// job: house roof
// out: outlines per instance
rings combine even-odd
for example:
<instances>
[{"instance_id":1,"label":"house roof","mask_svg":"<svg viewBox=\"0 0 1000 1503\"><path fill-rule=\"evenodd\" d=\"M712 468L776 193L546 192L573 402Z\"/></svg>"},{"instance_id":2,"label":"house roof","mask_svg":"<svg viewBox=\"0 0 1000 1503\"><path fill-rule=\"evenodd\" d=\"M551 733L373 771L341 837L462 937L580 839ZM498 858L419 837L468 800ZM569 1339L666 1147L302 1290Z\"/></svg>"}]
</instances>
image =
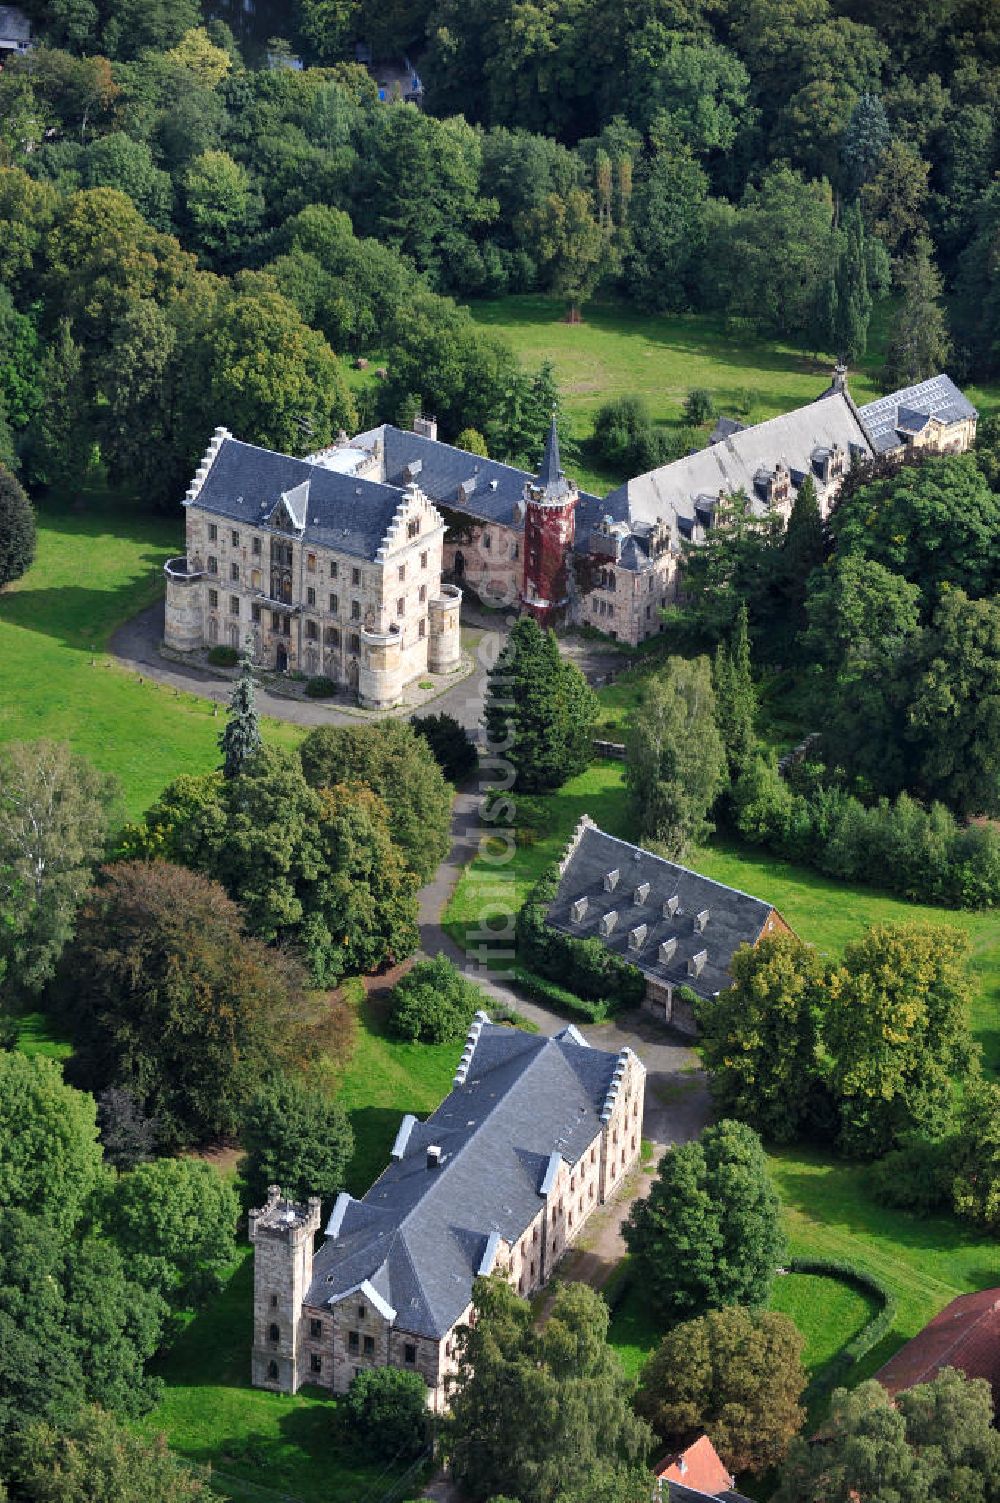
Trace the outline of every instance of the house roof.
<instances>
[{"instance_id":1,"label":"house roof","mask_svg":"<svg viewBox=\"0 0 1000 1503\"><path fill-rule=\"evenodd\" d=\"M596 938L655 981L688 988L706 999L730 986L729 967L739 945L757 943L773 910L772 905L603 832L585 816L575 834L563 863L558 889L548 911L548 921L556 929L579 938ZM616 915L609 933L604 932L609 915ZM618 874L610 888L605 883L614 873Z\"/></svg>"},{"instance_id":2,"label":"house roof","mask_svg":"<svg viewBox=\"0 0 1000 1503\"><path fill-rule=\"evenodd\" d=\"M995 1399L1000 1399L1000 1287L956 1297L921 1331L901 1348L874 1376L891 1395L932 1380L945 1367L957 1368L970 1378L985 1378L992 1384Z\"/></svg>"},{"instance_id":3,"label":"house roof","mask_svg":"<svg viewBox=\"0 0 1000 1503\"><path fill-rule=\"evenodd\" d=\"M526 483L536 484L540 477L501 462L476 455L426 436L385 424L350 439L349 449L372 451L376 443L381 444L384 480L389 484L404 485L410 475L432 501L457 512L466 513L475 520L515 527L515 510L523 500ZM586 548L590 527L602 517L606 508L598 497L580 492L576 518L577 549ZM559 474L558 440L553 458L543 459L543 473L547 462L554 464ZM550 455L551 431L545 454Z\"/></svg>"},{"instance_id":4,"label":"house roof","mask_svg":"<svg viewBox=\"0 0 1000 1503\"><path fill-rule=\"evenodd\" d=\"M368 1281L404 1331L441 1339L467 1309L476 1275L496 1254L500 1240L514 1244L541 1209L545 1178L555 1154L574 1164L601 1129L601 1115L619 1056L589 1048L574 1028L548 1038L493 1024L481 1013L472 1027L453 1090L425 1122L412 1121L397 1137L393 1160L360 1202L340 1195L328 1228L329 1235L317 1254L306 1303L316 1308L336 1302ZM427 1149L440 1147L440 1164L430 1167Z\"/></svg>"},{"instance_id":5,"label":"house roof","mask_svg":"<svg viewBox=\"0 0 1000 1503\"><path fill-rule=\"evenodd\" d=\"M724 416L719 416L708 439L709 445L719 442L745 429L746 425L737 419Z\"/></svg>"},{"instance_id":6,"label":"house roof","mask_svg":"<svg viewBox=\"0 0 1000 1503\"><path fill-rule=\"evenodd\" d=\"M670 523L675 539L686 534L681 523L687 521L690 536L697 497L744 492L759 515L766 513L767 505L757 494L754 482L759 470L770 474L779 462L801 476L811 472L813 451L839 445L850 458L871 453L869 441L847 392L831 389L815 401L793 411L729 434L699 451L632 479L606 498L605 506L625 506L631 523L660 519Z\"/></svg>"},{"instance_id":7,"label":"house roof","mask_svg":"<svg viewBox=\"0 0 1000 1503\"><path fill-rule=\"evenodd\" d=\"M227 437L223 439L195 498L189 504L231 521L266 529L274 512L282 501L304 540L370 561L374 558L405 495L400 487L375 483Z\"/></svg>"},{"instance_id":8,"label":"house roof","mask_svg":"<svg viewBox=\"0 0 1000 1503\"><path fill-rule=\"evenodd\" d=\"M0 39L12 42L26 42L31 40L31 24L29 19L19 7L0 5Z\"/></svg>"},{"instance_id":9,"label":"house roof","mask_svg":"<svg viewBox=\"0 0 1000 1503\"><path fill-rule=\"evenodd\" d=\"M880 454L898 448L901 442L900 433L920 432L931 418L950 424L979 416L976 410L947 374L941 373L915 385L898 390L859 408L859 413L875 453Z\"/></svg>"},{"instance_id":10,"label":"house roof","mask_svg":"<svg viewBox=\"0 0 1000 1503\"><path fill-rule=\"evenodd\" d=\"M708 1436L704 1434L682 1452L665 1457L654 1469L656 1479L679 1483L685 1488L701 1495L717 1496L732 1488L734 1479L725 1466Z\"/></svg>"}]
</instances>

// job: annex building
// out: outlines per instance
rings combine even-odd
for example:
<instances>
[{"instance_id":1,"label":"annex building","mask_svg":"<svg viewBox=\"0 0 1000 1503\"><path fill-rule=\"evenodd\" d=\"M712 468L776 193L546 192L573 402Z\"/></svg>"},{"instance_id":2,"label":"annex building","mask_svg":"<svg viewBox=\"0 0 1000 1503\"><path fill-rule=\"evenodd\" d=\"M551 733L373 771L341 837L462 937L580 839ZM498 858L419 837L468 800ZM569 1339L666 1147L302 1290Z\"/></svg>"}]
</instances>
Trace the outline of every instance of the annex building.
<instances>
[{"instance_id":1,"label":"annex building","mask_svg":"<svg viewBox=\"0 0 1000 1503\"><path fill-rule=\"evenodd\" d=\"M602 499L578 489L562 470L554 421L537 475L440 443L433 418L418 417L411 433L386 424L340 442L316 458L357 476L397 487L418 483L447 522L442 565L445 576L493 606L519 606L547 624L589 625L620 641L636 644L660 630L660 609L677 598L683 545L702 542L714 524L719 504L743 494L756 516L789 515L799 486L811 475L824 515L853 464L917 448L949 453L967 449L974 440L977 411L945 374L858 408L851 396L843 368L838 367L827 390L802 408L748 427L731 418L720 418L706 447L628 481Z\"/></svg>"},{"instance_id":2,"label":"annex building","mask_svg":"<svg viewBox=\"0 0 1000 1503\"><path fill-rule=\"evenodd\" d=\"M355 691L362 706L381 710L398 703L406 683L428 672L444 673L458 667L460 588L441 580L445 522L417 483L387 484L342 471L313 457L298 459L241 442L223 427L217 428L183 503L186 511L186 554L166 563L165 644L174 651L189 652L222 644L239 650L250 636L256 661L274 670L321 674Z\"/></svg>"},{"instance_id":3,"label":"annex building","mask_svg":"<svg viewBox=\"0 0 1000 1503\"><path fill-rule=\"evenodd\" d=\"M642 971L647 986L643 1006L656 1017L691 1035L698 1030L687 991L707 1001L729 987L732 956L741 945L755 946L768 935L793 932L774 906L604 832L586 814L580 821L559 866L559 885L546 916L550 926L577 939L595 938Z\"/></svg>"},{"instance_id":4,"label":"annex building","mask_svg":"<svg viewBox=\"0 0 1000 1503\"><path fill-rule=\"evenodd\" d=\"M551 1039L495 1024L479 1012L469 1032L450 1094L425 1122L403 1116L387 1168L361 1200L339 1194L317 1251L313 1242L320 1223L320 1202L290 1203L273 1186L266 1206L249 1213L249 1236L254 1245L254 1318L251 1377L254 1385L290 1393L308 1381L342 1393L365 1368L390 1365L417 1370L427 1383L429 1406L446 1406L448 1378L456 1369L455 1330L469 1315L476 1276L501 1273L525 1296L544 1285L595 1209L612 1195L639 1155L646 1070L630 1048L616 1055L591 1048L572 1024Z\"/></svg>"}]
</instances>

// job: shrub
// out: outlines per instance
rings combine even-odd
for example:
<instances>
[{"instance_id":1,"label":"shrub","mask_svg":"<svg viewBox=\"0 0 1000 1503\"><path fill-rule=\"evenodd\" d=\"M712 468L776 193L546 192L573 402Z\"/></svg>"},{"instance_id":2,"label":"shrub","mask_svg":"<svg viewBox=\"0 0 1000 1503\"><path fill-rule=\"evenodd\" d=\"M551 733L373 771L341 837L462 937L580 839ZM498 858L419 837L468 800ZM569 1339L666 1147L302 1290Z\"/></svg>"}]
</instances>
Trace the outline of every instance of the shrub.
<instances>
[{"instance_id":1,"label":"shrub","mask_svg":"<svg viewBox=\"0 0 1000 1503\"><path fill-rule=\"evenodd\" d=\"M478 766L478 756L475 746L463 726L453 717L445 713L411 717L411 723L415 731L427 742L445 777L454 784L458 784L471 774Z\"/></svg>"},{"instance_id":2,"label":"shrub","mask_svg":"<svg viewBox=\"0 0 1000 1503\"><path fill-rule=\"evenodd\" d=\"M208 651L208 662L215 666L228 667L235 667L239 660L239 654L237 649L227 645L215 645Z\"/></svg>"},{"instance_id":3,"label":"shrub","mask_svg":"<svg viewBox=\"0 0 1000 1503\"><path fill-rule=\"evenodd\" d=\"M390 1461L418 1455L427 1444L428 1430L427 1387L419 1373L390 1366L362 1370L351 1384L343 1402L344 1410L360 1448L373 1451L383 1460Z\"/></svg>"},{"instance_id":4,"label":"shrub","mask_svg":"<svg viewBox=\"0 0 1000 1503\"><path fill-rule=\"evenodd\" d=\"M314 675L307 680L304 691L307 697L314 698L329 698L337 693L337 685L332 679L325 675Z\"/></svg>"},{"instance_id":5,"label":"shrub","mask_svg":"<svg viewBox=\"0 0 1000 1503\"><path fill-rule=\"evenodd\" d=\"M715 415L715 404L711 394L706 388L693 388L688 392L684 405L684 414L685 422L694 426L699 426L711 420Z\"/></svg>"},{"instance_id":6,"label":"shrub","mask_svg":"<svg viewBox=\"0 0 1000 1503\"><path fill-rule=\"evenodd\" d=\"M446 956L440 955L431 959L417 962L392 990L390 996L390 1027L400 1039L438 1043L461 1038L467 1031L475 1013L487 1000L479 988L462 975Z\"/></svg>"},{"instance_id":7,"label":"shrub","mask_svg":"<svg viewBox=\"0 0 1000 1503\"><path fill-rule=\"evenodd\" d=\"M14 475L0 464L0 588L22 576L33 562L36 546L36 530L34 512L26 494Z\"/></svg>"},{"instance_id":8,"label":"shrub","mask_svg":"<svg viewBox=\"0 0 1000 1503\"><path fill-rule=\"evenodd\" d=\"M530 997L559 1011L572 1014L589 1023L598 1023L606 1021L610 1009L606 1001L587 1001L557 984L517 965L511 972L513 981Z\"/></svg>"}]
</instances>

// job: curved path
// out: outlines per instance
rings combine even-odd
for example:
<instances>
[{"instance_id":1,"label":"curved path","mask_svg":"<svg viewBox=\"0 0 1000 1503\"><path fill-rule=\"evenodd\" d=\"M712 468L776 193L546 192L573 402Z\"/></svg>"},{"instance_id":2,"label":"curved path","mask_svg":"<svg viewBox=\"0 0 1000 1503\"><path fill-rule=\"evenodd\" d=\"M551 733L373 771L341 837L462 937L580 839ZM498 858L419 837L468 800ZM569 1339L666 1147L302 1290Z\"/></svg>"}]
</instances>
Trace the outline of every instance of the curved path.
<instances>
[{"instance_id":1,"label":"curved path","mask_svg":"<svg viewBox=\"0 0 1000 1503\"><path fill-rule=\"evenodd\" d=\"M118 628L110 640L110 651L127 667L163 685L223 704L228 704L233 684L195 666L163 658L159 650L164 630L164 604L161 600ZM256 694L259 710L265 716L307 726L363 723L364 717L338 706L335 702L301 700L274 694L258 683ZM485 690L486 669L478 659L474 672L419 706L420 711L451 714L470 730L479 726ZM409 716L413 706L394 713Z\"/></svg>"}]
</instances>

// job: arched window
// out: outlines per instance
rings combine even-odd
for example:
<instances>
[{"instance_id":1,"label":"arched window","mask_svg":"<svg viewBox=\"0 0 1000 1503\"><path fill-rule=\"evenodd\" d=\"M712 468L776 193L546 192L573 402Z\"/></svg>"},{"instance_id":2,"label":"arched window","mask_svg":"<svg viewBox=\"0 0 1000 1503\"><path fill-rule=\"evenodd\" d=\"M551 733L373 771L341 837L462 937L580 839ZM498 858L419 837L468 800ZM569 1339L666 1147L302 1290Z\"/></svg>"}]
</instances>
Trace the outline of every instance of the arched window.
<instances>
[{"instance_id":1,"label":"arched window","mask_svg":"<svg viewBox=\"0 0 1000 1503\"><path fill-rule=\"evenodd\" d=\"M269 1381L277 1381L279 1375L277 1362L273 1360L268 1363L267 1375Z\"/></svg>"},{"instance_id":2,"label":"arched window","mask_svg":"<svg viewBox=\"0 0 1000 1503\"><path fill-rule=\"evenodd\" d=\"M280 1338L280 1333L278 1325L275 1323L270 1323L268 1334L270 1342L277 1343Z\"/></svg>"}]
</instances>

